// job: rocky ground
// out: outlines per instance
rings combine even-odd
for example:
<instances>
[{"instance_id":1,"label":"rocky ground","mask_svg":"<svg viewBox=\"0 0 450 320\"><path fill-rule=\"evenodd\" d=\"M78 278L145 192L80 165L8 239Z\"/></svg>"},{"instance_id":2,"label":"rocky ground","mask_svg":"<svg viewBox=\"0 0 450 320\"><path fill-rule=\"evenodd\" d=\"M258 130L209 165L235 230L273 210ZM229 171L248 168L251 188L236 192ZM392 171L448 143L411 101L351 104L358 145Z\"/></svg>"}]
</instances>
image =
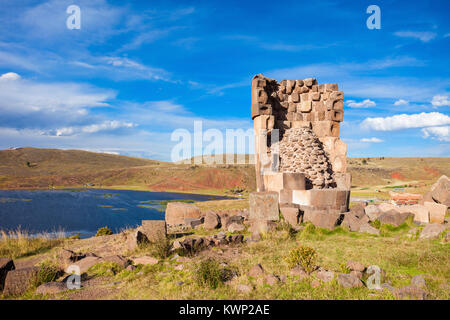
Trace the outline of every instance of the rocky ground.
<instances>
[{"instance_id":1,"label":"rocky ground","mask_svg":"<svg viewBox=\"0 0 450 320\"><path fill-rule=\"evenodd\" d=\"M16 271L7 271L13 268L9 258L0 260L0 282L4 281L3 299L450 299L449 241L448 218L441 224L420 225L407 218L396 226L377 220L370 221L370 207L362 205L359 209L353 211L363 214L359 219L369 220L368 224L378 233L352 232L348 226L342 225L330 230L314 226L311 222L301 223L293 227L284 221L278 222L266 233L256 237L249 232L248 214L246 210L235 209L205 213L202 223L192 223L168 228L168 241L159 241L152 244L141 243L140 233L146 231L141 228L116 234L85 239L65 239L38 254L28 253L12 260ZM292 265L289 258L298 246L314 249L316 259L310 271L300 265ZM81 272L81 289L67 289L67 267L77 265ZM205 261L211 264L210 268L225 276L213 287L201 279ZM370 285L373 281L376 267L380 268L380 287L376 288ZM49 277L41 270L50 270L49 265L59 271L56 277ZM35 281L36 277L42 279L39 283Z\"/></svg>"}]
</instances>

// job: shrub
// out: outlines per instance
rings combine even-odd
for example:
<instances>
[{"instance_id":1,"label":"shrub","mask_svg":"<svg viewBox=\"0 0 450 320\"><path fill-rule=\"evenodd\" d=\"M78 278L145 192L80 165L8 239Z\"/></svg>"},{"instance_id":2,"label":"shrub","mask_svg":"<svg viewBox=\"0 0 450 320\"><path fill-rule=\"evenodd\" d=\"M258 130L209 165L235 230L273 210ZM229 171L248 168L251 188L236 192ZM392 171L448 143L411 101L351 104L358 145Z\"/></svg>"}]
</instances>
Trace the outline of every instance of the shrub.
<instances>
[{"instance_id":1,"label":"shrub","mask_svg":"<svg viewBox=\"0 0 450 320\"><path fill-rule=\"evenodd\" d=\"M36 287L42 284L54 281L61 276L62 273L60 268L54 263L50 261L46 260L40 264L40 269L35 280L34 284Z\"/></svg>"},{"instance_id":2,"label":"shrub","mask_svg":"<svg viewBox=\"0 0 450 320\"><path fill-rule=\"evenodd\" d=\"M172 247L172 244L171 240L165 237L159 237L157 241L154 241L149 244L150 246L150 250L152 255L157 257L161 259L164 259L170 256Z\"/></svg>"},{"instance_id":3,"label":"shrub","mask_svg":"<svg viewBox=\"0 0 450 320\"><path fill-rule=\"evenodd\" d=\"M99 236L112 235L113 233L106 225L105 227L99 228L97 231L96 235L97 237Z\"/></svg>"},{"instance_id":4,"label":"shrub","mask_svg":"<svg viewBox=\"0 0 450 320\"><path fill-rule=\"evenodd\" d=\"M195 278L199 285L206 285L213 289L215 289L226 281L230 280L237 272L232 268L222 267L219 262L218 262L212 258L208 258L208 259L201 261L198 266L196 271Z\"/></svg>"},{"instance_id":5,"label":"shrub","mask_svg":"<svg viewBox=\"0 0 450 320\"><path fill-rule=\"evenodd\" d=\"M308 274L315 270L317 258L317 254L316 250L310 247L300 245L296 248L290 251L288 256L286 260L290 268L296 267L297 266L301 266Z\"/></svg>"}]
</instances>

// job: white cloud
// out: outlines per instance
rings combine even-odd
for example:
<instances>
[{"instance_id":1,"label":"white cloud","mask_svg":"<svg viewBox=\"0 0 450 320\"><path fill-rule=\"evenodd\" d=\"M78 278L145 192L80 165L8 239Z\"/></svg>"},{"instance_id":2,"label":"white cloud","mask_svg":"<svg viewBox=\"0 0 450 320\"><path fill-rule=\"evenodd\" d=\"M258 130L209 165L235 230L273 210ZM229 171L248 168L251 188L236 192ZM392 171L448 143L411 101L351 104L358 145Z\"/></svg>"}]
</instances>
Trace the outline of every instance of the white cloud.
<instances>
[{"instance_id":1,"label":"white cloud","mask_svg":"<svg viewBox=\"0 0 450 320\"><path fill-rule=\"evenodd\" d=\"M21 114L40 111L53 112L63 111L66 112L77 112L81 109L92 107L108 106L107 100L115 97L115 92L96 88L89 85L74 83L47 83L32 81L22 79L19 81L0 81L0 112L11 114ZM13 78L16 76L7 76L7 78Z\"/></svg>"},{"instance_id":2,"label":"white cloud","mask_svg":"<svg viewBox=\"0 0 450 320\"><path fill-rule=\"evenodd\" d=\"M400 100L395 101L394 105L396 106L407 105L409 104L409 102L403 99L398 99Z\"/></svg>"},{"instance_id":3,"label":"white cloud","mask_svg":"<svg viewBox=\"0 0 450 320\"><path fill-rule=\"evenodd\" d=\"M424 139L430 137L437 140L441 141L450 142L450 126L443 126L439 127L436 127L424 128L421 130L424 135Z\"/></svg>"},{"instance_id":4,"label":"white cloud","mask_svg":"<svg viewBox=\"0 0 450 320\"><path fill-rule=\"evenodd\" d=\"M9 73L2 74L0 77L0 81L15 80L19 80L21 78L19 74L12 72L7 72Z\"/></svg>"},{"instance_id":5,"label":"white cloud","mask_svg":"<svg viewBox=\"0 0 450 320\"><path fill-rule=\"evenodd\" d=\"M372 118L367 118L361 123L361 127L365 129L370 129L380 131L388 131L412 128L430 127L434 126L445 125L450 124L450 117L444 114L436 112L424 113L425 112L418 114L401 114L383 118L382 117Z\"/></svg>"},{"instance_id":6,"label":"white cloud","mask_svg":"<svg viewBox=\"0 0 450 320\"><path fill-rule=\"evenodd\" d=\"M363 142L378 143L380 143L384 141L380 139L375 137L371 137L373 138L363 138L359 141Z\"/></svg>"},{"instance_id":7,"label":"white cloud","mask_svg":"<svg viewBox=\"0 0 450 320\"><path fill-rule=\"evenodd\" d=\"M51 131L57 136L68 136L83 133L94 133L102 131L110 131L121 128L131 128L137 126L136 124L129 122L124 122L114 120L110 121L105 121L101 123L97 124L92 124L84 126L79 126L65 127L54 130Z\"/></svg>"},{"instance_id":8,"label":"white cloud","mask_svg":"<svg viewBox=\"0 0 450 320\"><path fill-rule=\"evenodd\" d=\"M370 100L371 99L366 99L360 102L357 102L353 100L349 100L347 101L347 105L352 108L364 108L375 107L376 105L376 103L375 102Z\"/></svg>"},{"instance_id":9,"label":"white cloud","mask_svg":"<svg viewBox=\"0 0 450 320\"><path fill-rule=\"evenodd\" d=\"M434 107L446 106L450 106L450 98L449 100L448 96L440 95L435 95L432 100L431 102Z\"/></svg>"},{"instance_id":10,"label":"white cloud","mask_svg":"<svg viewBox=\"0 0 450 320\"><path fill-rule=\"evenodd\" d=\"M413 38L418 39L423 42L428 42L436 37L436 33L432 32L424 32L406 31L401 31L393 33L397 36L409 38Z\"/></svg>"}]
</instances>

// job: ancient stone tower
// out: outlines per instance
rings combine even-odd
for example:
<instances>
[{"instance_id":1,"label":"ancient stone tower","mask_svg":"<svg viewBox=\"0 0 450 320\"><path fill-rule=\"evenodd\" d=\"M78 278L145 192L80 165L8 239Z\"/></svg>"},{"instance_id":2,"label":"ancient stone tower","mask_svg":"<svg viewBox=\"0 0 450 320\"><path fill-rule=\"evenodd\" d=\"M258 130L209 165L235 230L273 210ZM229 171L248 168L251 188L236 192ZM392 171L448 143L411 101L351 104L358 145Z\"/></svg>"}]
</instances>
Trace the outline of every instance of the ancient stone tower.
<instances>
[{"instance_id":1,"label":"ancient stone tower","mask_svg":"<svg viewBox=\"0 0 450 320\"><path fill-rule=\"evenodd\" d=\"M351 176L347 172L346 158L347 146L339 137L340 124L343 120L343 92L338 90L337 84L326 84L318 85L315 79L277 81L258 74L252 79L252 99L251 114L254 121L255 137L255 160L258 191L275 191L279 193L279 202L283 204L294 204L313 207L317 209L338 212L347 212L350 192Z\"/></svg>"}]
</instances>

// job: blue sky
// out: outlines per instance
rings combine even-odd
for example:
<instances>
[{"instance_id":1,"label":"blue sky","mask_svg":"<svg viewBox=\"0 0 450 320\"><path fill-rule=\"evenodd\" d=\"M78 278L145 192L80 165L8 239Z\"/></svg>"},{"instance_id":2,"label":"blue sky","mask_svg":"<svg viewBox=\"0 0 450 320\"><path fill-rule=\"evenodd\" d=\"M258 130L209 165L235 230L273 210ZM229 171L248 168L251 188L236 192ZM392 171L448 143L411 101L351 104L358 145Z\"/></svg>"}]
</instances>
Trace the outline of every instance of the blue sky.
<instances>
[{"instance_id":1,"label":"blue sky","mask_svg":"<svg viewBox=\"0 0 450 320\"><path fill-rule=\"evenodd\" d=\"M341 137L348 145L348 155L354 157L393 156L450 156L450 41L450 1L284 1L280 3L257 1L148 1L64 0L38 1L1 0L0 8L0 148L31 146L47 148L80 149L168 160L175 141L171 141L171 134L175 129L184 128L192 132L194 120L202 121L204 130L212 128L220 130L253 128L250 116L250 85L252 76L258 72L278 80L314 77L321 83L337 83L345 93L344 121L341 125ZM81 8L81 30L70 30L66 27L67 7L74 4ZM366 8L373 3L381 8L381 29L368 30Z\"/></svg>"}]
</instances>

